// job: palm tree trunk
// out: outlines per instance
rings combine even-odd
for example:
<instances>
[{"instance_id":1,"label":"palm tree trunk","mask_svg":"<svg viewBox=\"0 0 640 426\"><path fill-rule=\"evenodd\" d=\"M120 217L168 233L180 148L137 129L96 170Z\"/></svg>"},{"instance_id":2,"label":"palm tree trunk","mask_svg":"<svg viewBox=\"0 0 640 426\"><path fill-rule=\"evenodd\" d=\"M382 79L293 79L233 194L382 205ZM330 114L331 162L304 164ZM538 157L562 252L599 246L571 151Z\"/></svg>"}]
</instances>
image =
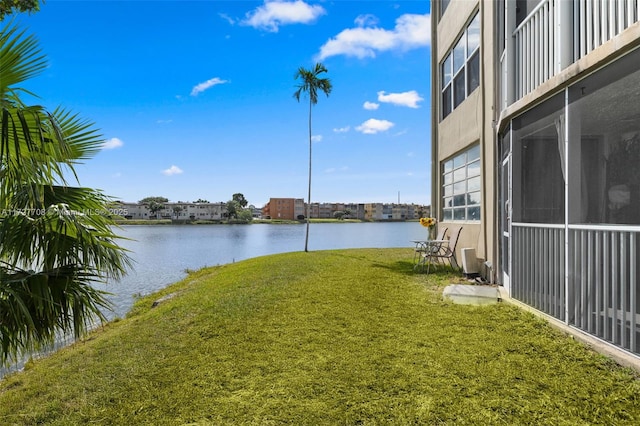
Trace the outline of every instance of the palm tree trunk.
<instances>
[{"instance_id":1,"label":"palm tree trunk","mask_svg":"<svg viewBox=\"0 0 640 426\"><path fill-rule=\"evenodd\" d=\"M307 201L308 199L307 210L306 237L305 238L305 252L308 252L308 244L310 223L311 205L311 188L312 166L312 105L311 98L310 96L309 109L309 165L308 188L308 194Z\"/></svg>"}]
</instances>

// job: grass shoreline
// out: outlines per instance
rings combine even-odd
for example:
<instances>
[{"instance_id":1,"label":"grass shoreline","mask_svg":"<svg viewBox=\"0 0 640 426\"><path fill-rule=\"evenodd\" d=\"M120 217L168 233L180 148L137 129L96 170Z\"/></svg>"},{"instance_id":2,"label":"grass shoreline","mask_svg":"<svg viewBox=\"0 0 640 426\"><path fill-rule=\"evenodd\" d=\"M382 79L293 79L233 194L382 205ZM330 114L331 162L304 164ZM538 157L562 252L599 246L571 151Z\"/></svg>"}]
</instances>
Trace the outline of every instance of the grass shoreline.
<instances>
[{"instance_id":1,"label":"grass shoreline","mask_svg":"<svg viewBox=\"0 0 640 426\"><path fill-rule=\"evenodd\" d=\"M0 424L23 424L255 424L638 424L640 420L640 382L637 374L592 351L549 326L546 322L507 303L480 307L455 305L441 299L442 287L458 280L454 274L413 274L409 249L351 249L272 255L200 270L135 304L127 318L106 325L85 340L29 365L28 369L0 380ZM178 295L151 309L153 301L172 292Z\"/></svg>"}]
</instances>

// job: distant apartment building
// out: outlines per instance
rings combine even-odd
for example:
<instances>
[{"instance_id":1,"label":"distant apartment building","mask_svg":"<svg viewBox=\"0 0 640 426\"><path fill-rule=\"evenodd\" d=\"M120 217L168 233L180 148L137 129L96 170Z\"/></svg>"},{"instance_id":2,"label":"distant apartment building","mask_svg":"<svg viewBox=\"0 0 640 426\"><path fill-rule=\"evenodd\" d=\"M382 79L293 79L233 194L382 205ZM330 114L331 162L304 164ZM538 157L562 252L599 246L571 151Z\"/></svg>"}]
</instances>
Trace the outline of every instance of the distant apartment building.
<instances>
[{"instance_id":1,"label":"distant apartment building","mask_svg":"<svg viewBox=\"0 0 640 426\"><path fill-rule=\"evenodd\" d=\"M388 220L409 220L418 219L421 217L427 216L430 208L412 204L399 204L377 203L364 204L365 218L367 220L377 221Z\"/></svg>"},{"instance_id":2,"label":"distant apartment building","mask_svg":"<svg viewBox=\"0 0 640 426\"><path fill-rule=\"evenodd\" d=\"M302 217L306 217L305 208L305 204L303 199L287 198L270 198L269 202L262 208L262 217L271 219L292 220L297 220Z\"/></svg>"},{"instance_id":3,"label":"distant apartment building","mask_svg":"<svg viewBox=\"0 0 640 426\"><path fill-rule=\"evenodd\" d=\"M157 212L152 213L148 205L136 203L121 203L121 207L128 213L124 216L128 219L161 219L184 220L222 220L226 211L226 203L221 202L217 203L198 203L169 202L163 203L163 207Z\"/></svg>"},{"instance_id":4,"label":"distant apartment building","mask_svg":"<svg viewBox=\"0 0 640 426\"><path fill-rule=\"evenodd\" d=\"M410 220L429 215L430 207L411 204L363 203L311 203L310 217L316 219L330 219L335 218L337 212L348 213L344 217L353 219L379 221L390 220ZM156 212L151 212L148 204L132 203L120 203L119 206L126 211L125 218L130 219L144 219L199 220L226 220L226 202L211 203L167 202ZM289 220L300 220L306 218L307 210L307 205L302 198L270 198L269 202L260 209L253 206L248 206L254 218Z\"/></svg>"}]
</instances>

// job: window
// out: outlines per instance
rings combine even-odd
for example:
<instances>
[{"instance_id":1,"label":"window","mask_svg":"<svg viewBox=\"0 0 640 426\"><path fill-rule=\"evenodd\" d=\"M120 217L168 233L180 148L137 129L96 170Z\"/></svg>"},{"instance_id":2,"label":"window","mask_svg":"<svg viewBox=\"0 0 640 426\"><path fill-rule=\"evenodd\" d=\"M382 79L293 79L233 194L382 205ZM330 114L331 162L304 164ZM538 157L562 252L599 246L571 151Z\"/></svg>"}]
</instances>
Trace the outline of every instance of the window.
<instances>
[{"instance_id":1,"label":"window","mask_svg":"<svg viewBox=\"0 0 640 426\"><path fill-rule=\"evenodd\" d=\"M480 149L479 145L475 145L464 152L444 162L442 171L443 175L443 220L452 221L480 221L481 187L480 164Z\"/></svg>"},{"instance_id":2,"label":"window","mask_svg":"<svg viewBox=\"0 0 640 426\"><path fill-rule=\"evenodd\" d=\"M444 14L450 2L450 0L441 0L440 5L440 16L441 18Z\"/></svg>"},{"instance_id":3,"label":"window","mask_svg":"<svg viewBox=\"0 0 640 426\"><path fill-rule=\"evenodd\" d=\"M480 76L479 50L480 44L480 23L479 16L477 13L455 45L452 51L448 52L441 66L441 80L442 114L443 119L447 116L475 90L479 86Z\"/></svg>"}]
</instances>

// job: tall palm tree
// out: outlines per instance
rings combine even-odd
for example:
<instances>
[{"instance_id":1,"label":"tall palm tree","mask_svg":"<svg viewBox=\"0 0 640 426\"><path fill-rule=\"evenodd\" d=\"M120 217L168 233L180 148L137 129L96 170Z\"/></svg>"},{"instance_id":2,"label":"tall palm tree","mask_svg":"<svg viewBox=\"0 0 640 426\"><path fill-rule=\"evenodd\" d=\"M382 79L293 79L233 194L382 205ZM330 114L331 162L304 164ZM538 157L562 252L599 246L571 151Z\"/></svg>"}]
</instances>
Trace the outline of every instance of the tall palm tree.
<instances>
[{"instance_id":1,"label":"tall palm tree","mask_svg":"<svg viewBox=\"0 0 640 426\"><path fill-rule=\"evenodd\" d=\"M299 102L302 94L307 93L309 100L308 133L309 139L309 165L307 209L307 214L305 244L305 252L308 252L308 244L310 220L311 200L312 153L312 107L318 103L318 92L321 91L328 97L332 89L332 85L330 79L326 78L320 78L320 75L327 72L326 67L321 63L316 63L314 68L310 70L300 67L297 71L294 78L300 81L294 94L295 99Z\"/></svg>"},{"instance_id":2,"label":"tall palm tree","mask_svg":"<svg viewBox=\"0 0 640 426\"><path fill-rule=\"evenodd\" d=\"M125 272L130 260L125 251L116 242L118 237L113 230L107 207L113 200L96 190L68 184L68 177L77 183L74 166L91 157L100 150L104 140L91 123L61 108L50 112L40 105L28 106L21 99L22 94L34 95L20 86L48 66L35 38L20 31L10 23L0 29L0 365L5 364L21 352L37 349L52 343L58 333L73 333L78 338L97 320L104 320L103 309L109 306L104 293L95 289L91 283L119 277Z\"/></svg>"}]
</instances>

